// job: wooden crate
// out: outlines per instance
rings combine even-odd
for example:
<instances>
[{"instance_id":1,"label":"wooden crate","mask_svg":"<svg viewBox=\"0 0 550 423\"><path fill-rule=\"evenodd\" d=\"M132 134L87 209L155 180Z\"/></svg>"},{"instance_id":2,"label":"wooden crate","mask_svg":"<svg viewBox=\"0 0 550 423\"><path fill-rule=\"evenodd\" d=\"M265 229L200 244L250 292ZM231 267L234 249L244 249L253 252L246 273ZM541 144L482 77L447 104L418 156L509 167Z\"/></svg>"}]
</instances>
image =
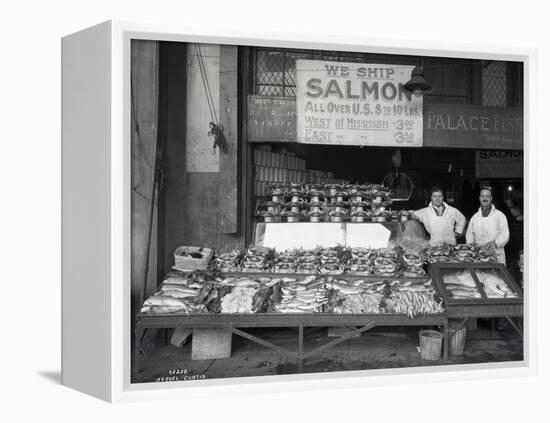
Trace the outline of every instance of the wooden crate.
<instances>
[{"instance_id":1,"label":"wooden crate","mask_svg":"<svg viewBox=\"0 0 550 423\"><path fill-rule=\"evenodd\" d=\"M193 329L192 352L192 360L200 360L226 358L231 357L232 334L229 329Z\"/></svg>"},{"instance_id":2,"label":"wooden crate","mask_svg":"<svg viewBox=\"0 0 550 423\"><path fill-rule=\"evenodd\" d=\"M486 318L510 316L523 316L523 293L521 289L514 280L504 265L497 263L434 263L430 265L430 272L436 288L439 294L445 301L447 318ZM482 297L469 299L453 299L448 292L442 278L442 272L447 269L458 270L469 270ZM474 271L479 269L495 269L500 271L504 280L508 285L517 295L517 297L511 298L489 298L485 295L484 290Z\"/></svg>"}]
</instances>

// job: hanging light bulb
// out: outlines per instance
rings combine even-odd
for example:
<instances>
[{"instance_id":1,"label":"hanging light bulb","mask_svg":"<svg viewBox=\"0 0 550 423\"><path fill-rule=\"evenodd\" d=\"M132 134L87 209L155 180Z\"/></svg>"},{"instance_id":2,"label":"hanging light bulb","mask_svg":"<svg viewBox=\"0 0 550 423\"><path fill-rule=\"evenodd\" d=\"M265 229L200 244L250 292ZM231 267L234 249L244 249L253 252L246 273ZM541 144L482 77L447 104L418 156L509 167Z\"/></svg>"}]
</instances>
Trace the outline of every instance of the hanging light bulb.
<instances>
[{"instance_id":1,"label":"hanging light bulb","mask_svg":"<svg viewBox=\"0 0 550 423\"><path fill-rule=\"evenodd\" d=\"M402 158L401 156L401 152L399 148L398 148L394 150L392 156L392 162L395 168L400 168L401 166L401 162Z\"/></svg>"},{"instance_id":2,"label":"hanging light bulb","mask_svg":"<svg viewBox=\"0 0 550 423\"><path fill-rule=\"evenodd\" d=\"M404 90L410 93L416 97L420 97L431 92L433 88L432 84L425 80L423 68L420 66L416 66L411 73L411 79L404 84Z\"/></svg>"}]
</instances>

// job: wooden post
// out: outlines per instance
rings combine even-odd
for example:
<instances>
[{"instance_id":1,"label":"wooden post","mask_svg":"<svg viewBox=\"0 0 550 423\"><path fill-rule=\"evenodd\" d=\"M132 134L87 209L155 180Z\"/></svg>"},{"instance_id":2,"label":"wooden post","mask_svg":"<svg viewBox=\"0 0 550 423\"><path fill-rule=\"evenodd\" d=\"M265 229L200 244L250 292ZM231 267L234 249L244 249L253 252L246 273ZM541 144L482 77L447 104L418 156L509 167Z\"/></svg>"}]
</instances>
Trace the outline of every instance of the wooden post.
<instances>
[{"instance_id":1,"label":"wooden post","mask_svg":"<svg viewBox=\"0 0 550 423\"><path fill-rule=\"evenodd\" d=\"M238 113L238 77L237 73L238 61L238 46L220 45L220 52L219 87L220 101L219 120L224 129L224 133L228 148L227 153L219 152L219 169L218 200L220 204L218 218L218 233L236 233L239 229L239 214L240 210L239 197L239 156L240 152L237 134L239 129Z\"/></svg>"},{"instance_id":2,"label":"wooden post","mask_svg":"<svg viewBox=\"0 0 550 423\"><path fill-rule=\"evenodd\" d=\"M142 303L143 298L156 287L156 235L157 231L156 218L156 206L151 207L154 188L154 170L157 134L158 60L158 42L146 40L133 40L131 44L131 96L132 104L131 123L132 173L131 178L132 196L131 238L132 287L131 291L133 316Z\"/></svg>"},{"instance_id":3,"label":"wooden post","mask_svg":"<svg viewBox=\"0 0 550 423\"><path fill-rule=\"evenodd\" d=\"M159 48L160 71L159 88L159 143L164 153L164 180L159 195L159 250L158 254L159 266L159 278L163 277L171 268L174 263L174 250L183 243L187 236L189 229L184 218L187 205L186 189L187 185L186 152L187 78L187 54L188 44L179 42L161 42Z\"/></svg>"}]
</instances>

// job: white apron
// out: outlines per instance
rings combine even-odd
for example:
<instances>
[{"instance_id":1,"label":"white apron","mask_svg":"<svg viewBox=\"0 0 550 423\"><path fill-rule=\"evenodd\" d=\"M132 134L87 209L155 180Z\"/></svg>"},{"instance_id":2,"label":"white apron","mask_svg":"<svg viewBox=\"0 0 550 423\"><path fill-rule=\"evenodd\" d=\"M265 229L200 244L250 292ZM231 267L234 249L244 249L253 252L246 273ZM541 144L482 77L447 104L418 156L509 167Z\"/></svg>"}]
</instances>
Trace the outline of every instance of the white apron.
<instances>
[{"instance_id":1,"label":"white apron","mask_svg":"<svg viewBox=\"0 0 550 423\"><path fill-rule=\"evenodd\" d=\"M428 229L430 234L430 245L435 246L445 244L456 245L456 240L454 230L454 225L451 225L448 218L443 214L442 216L438 216L435 212L431 212L427 222L429 227Z\"/></svg>"},{"instance_id":2,"label":"white apron","mask_svg":"<svg viewBox=\"0 0 550 423\"><path fill-rule=\"evenodd\" d=\"M475 242L479 247L489 242L494 241L498 232L498 221L490 216L485 217L481 216L479 225L476 225ZM495 250L496 257L499 263L506 264L504 246Z\"/></svg>"}]
</instances>

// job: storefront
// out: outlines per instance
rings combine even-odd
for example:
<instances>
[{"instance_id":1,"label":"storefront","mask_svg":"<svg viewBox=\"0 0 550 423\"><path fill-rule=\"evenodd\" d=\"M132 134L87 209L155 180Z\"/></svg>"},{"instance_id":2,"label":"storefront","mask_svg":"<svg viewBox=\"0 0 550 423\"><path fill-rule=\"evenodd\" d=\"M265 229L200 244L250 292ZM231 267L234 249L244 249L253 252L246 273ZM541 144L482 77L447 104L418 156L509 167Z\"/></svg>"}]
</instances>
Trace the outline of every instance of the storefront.
<instances>
[{"instance_id":1,"label":"storefront","mask_svg":"<svg viewBox=\"0 0 550 423\"><path fill-rule=\"evenodd\" d=\"M357 334L378 326L439 326L445 336L445 358L448 354L448 318L465 319L476 317L505 317L519 330L521 325L511 319L523 315L522 295L514 270L522 245L523 154L522 67L520 63L390 55L138 41L133 46L133 221L133 315L137 316L137 351L144 328L178 327L219 329L262 343L243 329L250 327L298 327L300 348L296 356L301 360L313 354L304 350L303 330L308 327L353 326ZM479 209L479 186L492 184L495 205L509 216L512 238L508 251L508 271L475 248L430 248L422 224L411 220L411 211L428 205L432 185L442 187L447 202L462 211L468 220ZM207 247L196 256L209 259L219 279L186 280L186 275L165 276L176 266L174 253L181 245ZM143 302L163 286L197 284L192 288L203 303L185 303L177 313L177 301L163 309L160 303ZM420 97L403 90L403 85L419 62L434 90ZM460 273L466 288L457 294L445 283L447 276ZM223 134L208 126L210 122L219 122ZM178 258L189 265L193 256L184 254ZM491 291L494 278L505 283ZM288 278L289 287L279 286L281 278Z\"/></svg>"}]
</instances>

